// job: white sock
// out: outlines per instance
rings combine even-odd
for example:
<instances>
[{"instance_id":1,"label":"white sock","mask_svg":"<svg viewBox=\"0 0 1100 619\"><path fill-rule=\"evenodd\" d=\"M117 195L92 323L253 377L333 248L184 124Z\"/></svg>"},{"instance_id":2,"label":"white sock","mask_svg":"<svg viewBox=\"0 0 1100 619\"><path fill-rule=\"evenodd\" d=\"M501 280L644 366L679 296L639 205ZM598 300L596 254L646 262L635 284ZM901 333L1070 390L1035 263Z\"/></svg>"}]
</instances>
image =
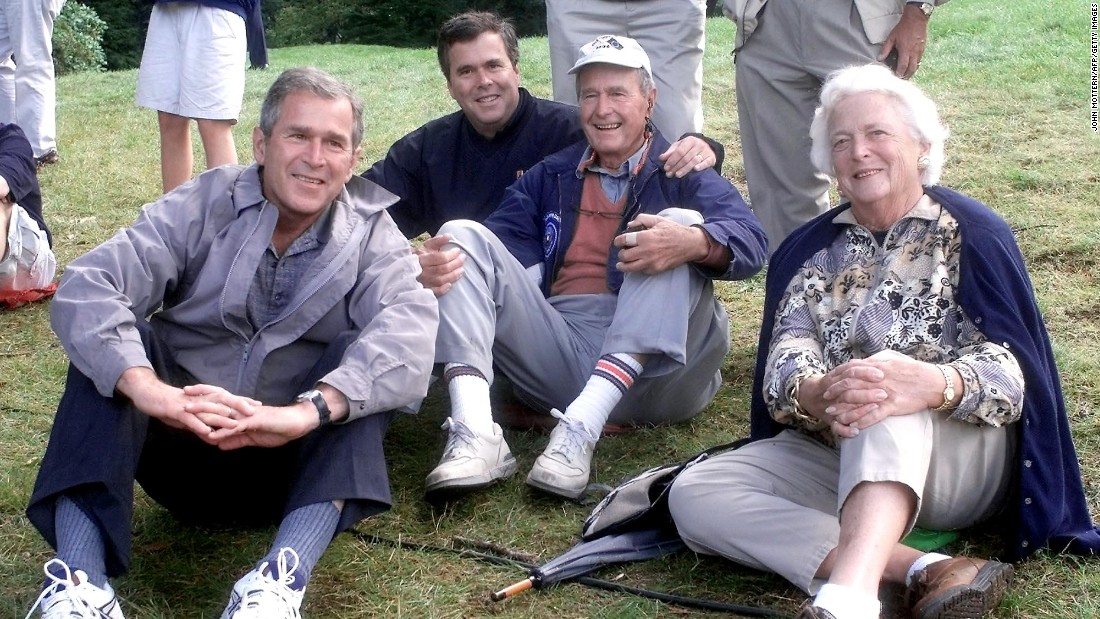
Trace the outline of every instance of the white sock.
<instances>
[{"instance_id":1,"label":"white sock","mask_svg":"<svg viewBox=\"0 0 1100 619\"><path fill-rule=\"evenodd\" d=\"M490 400L490 387L485 377L476 369L465 364L449 363L444 366L444 380L446 381L451 402L451 417L454 422L461 423L480 436L493 436L493 421Z\"/></svg>"},{"instance_id":2,"label":"white sock","mask_svg":"<svg viewBox=\"0 0 1100 619\"><path fill-rule=\"evenodd\" d=\"M592 439L597 441L611 412L644 369L642 364L626 353L614 353L601 356L593 372L582 391L564 412L566 417L582 424Z\"/></svg>"},{"instance_id":3,"label":"white sock","mask_svg":"<svg viewBox=\"0 0 1100 619\"><path fill-rule=\"evenodd\" d=\"M906 576L905 583L907 587L911 585L912 579L915 575L929 565L943 560L950 559L950 556L937 553L927 553L918 558L910 567Z\"/></svg>"},{"instance_id":4,"label":"white sock","mask_svg":"<svg viewBox=\"0 0 1100 619\"><path fill-rule=\"evenodd\" d=\"M881 604L877 598L866 594L851 587L832 584L824 584L818 592L813 601L813 605L828 611L833 614L836 619L878 619L881 611Z\"/></svg>"}]
</instances>

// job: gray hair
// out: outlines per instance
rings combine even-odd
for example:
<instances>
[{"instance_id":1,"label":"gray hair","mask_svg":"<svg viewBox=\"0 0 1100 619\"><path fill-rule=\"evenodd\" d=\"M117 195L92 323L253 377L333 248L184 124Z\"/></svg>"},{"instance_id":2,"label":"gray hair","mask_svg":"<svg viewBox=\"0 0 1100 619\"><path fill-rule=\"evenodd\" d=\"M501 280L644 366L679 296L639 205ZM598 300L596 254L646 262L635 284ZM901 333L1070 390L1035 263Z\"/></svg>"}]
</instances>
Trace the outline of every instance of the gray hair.
<instances>
[{"instance_id":1,"label":"gray hair","mask_svg":"<svg viewBox=\"0 0 1100 619\"><path fill-rule=\"evenodd\" d=\"M363 104L348 85L322 70L311 67L301 67L285 70L274 82L269 89L262 104L260 116L259 127L265 137L270 137L279 119L283 102L291 94L297 92L307 92L318 97L331 100L346 99L350 103L353 115L352 146L353 150L359 146L364 135Z\"/></svg>"},{"instance_id":2,"label":"gray hair","mask_svg":"<svg viewBox=\"0 0 1100 619\"><path fill-rule=\"evenodd\" d=\"M921 184L934 186L939 180L945 159L944 144L948 135L948 129L941 123L935 103L914 84L898 77L884 65L869 64L844 68L834 72L828 76L820 93L820 106L816 109L810 130L812 163L820 171L835 178L829 127L832 112L839 103L850 96L865 93L880 93L890 96L899 104L912 137L919 142L929 146L929 164L921 173Z\"/></svg>"},{"instance_id":3,"label":"gray hair","mask_svg":"<svg viewBox=\"0 0 1100 619\"><path fill-rule=\"evenodd\" d=\"M648 96L650 92L654 89L654 82L653 78L645 68L637 68L640 89L643 96ZM577 71L575 81L575 90L579 96L580 91L580 79L585 69L593 65L586 65ZM596 65L601 63L592 63Z\"/></svg>"}]
</instances>

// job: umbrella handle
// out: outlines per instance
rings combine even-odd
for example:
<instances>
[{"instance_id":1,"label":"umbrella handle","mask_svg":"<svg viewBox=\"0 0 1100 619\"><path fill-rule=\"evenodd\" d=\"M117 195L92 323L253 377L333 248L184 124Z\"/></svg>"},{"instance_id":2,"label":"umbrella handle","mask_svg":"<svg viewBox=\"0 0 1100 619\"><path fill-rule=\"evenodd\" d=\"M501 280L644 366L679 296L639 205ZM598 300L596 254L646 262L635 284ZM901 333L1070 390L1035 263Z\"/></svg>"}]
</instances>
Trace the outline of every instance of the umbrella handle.
<instances>
[{"instance_id":1,"label":"umbrella handle","mask_svg":"<svg viewBox=\"0 0 1100 619\"><path fill-rule=\"evenodd\" d=\"M495 602L501 601L527 590L533 588L535 579L531 577L515 583L499 591L490 594L490 599Z\"/></svg>"}]
</instances>

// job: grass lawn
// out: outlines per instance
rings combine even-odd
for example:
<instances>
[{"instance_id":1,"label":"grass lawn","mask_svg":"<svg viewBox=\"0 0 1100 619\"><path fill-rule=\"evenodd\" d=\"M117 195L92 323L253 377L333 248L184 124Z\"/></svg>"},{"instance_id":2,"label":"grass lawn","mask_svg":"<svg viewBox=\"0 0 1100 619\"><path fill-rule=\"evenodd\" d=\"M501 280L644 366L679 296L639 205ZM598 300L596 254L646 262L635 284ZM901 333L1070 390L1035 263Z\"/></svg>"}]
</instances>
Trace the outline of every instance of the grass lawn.
<instances>
[{"instance_id":1,"label":"grass lawn","mask_svg":"<svg viewBox=\"0 0 1100 619\"><path fill-rule=\"evenodd\" d=\"M1076 0L954 1L934 13L930 45L917 81L939 103L952 133L943 183L985 201L1017 229L1054 342L1092 514L1100 516L1100 435L1097 431L1100 318L1100 228L1096 214L1100 199L1100 137L1090 126L1090 3ZM366 542L367 536L449 547L457 537L490 542L544 559L572 546L588 508L535 495L523 483L524 474L440 511L422 501L423 479L441 453L445 400L436 389L419 416L398 419L386 440L395 504L392 511L359 524L358 535L340 535L315 571L303 611L310 617L688 617L692 612L639 598L567 585L493 604L487 594L524 576L521 569L491 565L453 554ZM140 204L156 199L160 185L155 113L134 106L136 71L68 76L59 79L60 163L41 173L46 211L63 265L133 221ZM39 591L42 565L52 554L23 516L63 383L67 360L48 327L48 307L41 303L0 315L0 617L22 617ZM274 530L240 531L183 527L140 493L134 523L134 562L130 575L115 582L128 617L218 617L233 581L266 551ZM353 84L367 102L363 169L382 156L392 141L426 121L456 108L444 88L433 50L400 50L359 45L272 49L272 66L267 72L249 72L244 113L235 136L242 161L251 161L250 135L265 90L281 69L306 64L320 66ZM600 442L593 481L610 483L653 464L672 460L746 434L748 393L763 286L761 277L718 286L732 319L732 349L724 367L725 385L703 415L678 426L610 437ZM793 615L804 595L776 577L753 572L716 559L685 554L602 570L598 575L667 592L772 608ZM1022 566L996 617L1056 618L1100 616L1100 577L1096 562L1042 552ZM743 190L731 61L733 26L727 19L709 21L705 75L706 132L727 145L726 175ZM540 38L522 41L523 83L537 95L550 96L547 41ZM510 431L507 437L525 473L546 441L544 435ZM1000 546L995 538L966 534L950 550L992 556ZM226 471L226 478L243 482L256 471Z\"/></svg>"}]
</instances>

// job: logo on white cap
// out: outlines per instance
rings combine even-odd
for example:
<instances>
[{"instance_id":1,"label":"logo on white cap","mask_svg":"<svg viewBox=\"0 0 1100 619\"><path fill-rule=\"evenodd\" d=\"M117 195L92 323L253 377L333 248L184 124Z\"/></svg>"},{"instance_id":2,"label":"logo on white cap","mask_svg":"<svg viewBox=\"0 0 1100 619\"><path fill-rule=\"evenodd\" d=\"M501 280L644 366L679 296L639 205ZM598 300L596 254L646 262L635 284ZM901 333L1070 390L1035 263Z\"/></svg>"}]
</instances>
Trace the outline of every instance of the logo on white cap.
<instances>
[{"instance_id":1,"label":"logo on white cap","mask_svg":"<svg viewBox=\"0 0 1100 619\"><path fill-rule=\"evenodd\" d=\"M609 64L631 68L642 68L652 76L652 71L649 57L637 41L628 37L616 35L602 35L580 48L580 57L568 73L575 74L583 67L590 64L600 63Z\"/></svg>"}]
</instances>

